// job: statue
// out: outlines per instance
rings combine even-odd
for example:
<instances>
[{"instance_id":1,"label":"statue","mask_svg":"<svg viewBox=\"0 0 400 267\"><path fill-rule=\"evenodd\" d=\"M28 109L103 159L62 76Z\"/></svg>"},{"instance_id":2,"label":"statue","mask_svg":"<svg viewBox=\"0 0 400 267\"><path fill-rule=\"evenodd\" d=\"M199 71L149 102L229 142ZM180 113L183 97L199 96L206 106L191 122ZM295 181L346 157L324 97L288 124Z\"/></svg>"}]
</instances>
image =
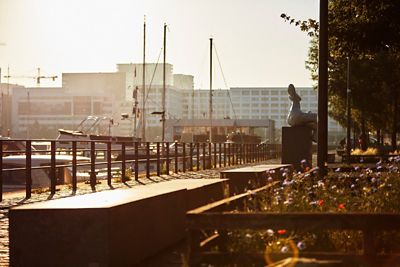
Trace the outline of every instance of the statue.
<instances>
[{"instance_id":1,"label":"statue","mask_svg":"<svg viewBox=\"0 0 400 267\"><path fill-rule=\"evenodd\" d=\"M312 140L317 143L317 114L315 113L310 112L306 113L302 112L300 106L301 97L296 93L295 88L293 84L289 84L288 90L289 98L292 102L289 113L287 117L287 121L290 126L306 126L311 128L312 130Z\"/></svg>"}]
</instances>

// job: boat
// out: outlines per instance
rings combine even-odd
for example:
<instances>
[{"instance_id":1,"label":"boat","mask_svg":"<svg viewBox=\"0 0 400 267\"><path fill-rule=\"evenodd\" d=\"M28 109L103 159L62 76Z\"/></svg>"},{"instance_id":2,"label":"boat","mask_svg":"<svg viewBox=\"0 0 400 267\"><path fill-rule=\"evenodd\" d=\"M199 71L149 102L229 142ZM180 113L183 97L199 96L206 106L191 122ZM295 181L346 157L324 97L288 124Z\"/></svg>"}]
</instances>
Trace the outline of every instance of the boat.
<instances>
[{"instance_id":1,"label":"boat","mask_svg":"<svg viewBox=\"0 0 400 267\"><path fill-rule=\"evenodd\" d=\"M0 138L3 142L2 168L3 186L4 192L13 191L25 188L26 184L26 146L24 141L16 140L12 140L8 138ZM50 178L51 154L39 154L34 147L31 147L31 166L32 188L50 187ZM72 164L73 157L70 155L55 154L55 158L56 166L56 184L63 184L72 183L72 167L67 166ZM79 167L80 171L77 175L77 180L82 181L85 176L80 174L88 171L89 165L86 167ZM90 158L81 156L76 156L77 163L90 163Z\"/></svg>"},{"instance_id":2,"label":"boat","mask_svg":"<svg viewBox=\"0 0 400 267\"><path fill-rule=\"evenodd\" d=\"M81 122L75 130L58 129L59 134L57 138L57 147L68 149L71 149L72 145L72 141L77 141L77 148L82 149L90 149L90 141L97 141L96 148L106 149L106 145L104 141L111 141L114 150L116 144L120 148L122 143L125 143L126 146L133 146L135 141L139 143L140 139L132 136L117 136L111 135L111 128L113 125L113 119L109 117L88 116Z\"/></svg>"}]
</instances>

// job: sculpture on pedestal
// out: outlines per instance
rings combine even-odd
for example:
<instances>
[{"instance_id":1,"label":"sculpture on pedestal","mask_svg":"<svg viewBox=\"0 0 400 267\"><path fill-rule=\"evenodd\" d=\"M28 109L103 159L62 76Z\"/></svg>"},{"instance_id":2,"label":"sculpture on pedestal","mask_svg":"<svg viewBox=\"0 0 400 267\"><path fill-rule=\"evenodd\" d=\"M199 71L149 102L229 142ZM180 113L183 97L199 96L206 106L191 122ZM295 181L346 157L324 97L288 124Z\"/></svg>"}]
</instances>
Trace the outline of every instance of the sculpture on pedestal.
<instances>
[{"instance_id":1,"label":"sculpture on pedestal","mask_svg":"<svg viewBox=\"0 0 400 267\"><path fill-rule=\"evenodd\" d=\"M312 130L312 140L317 143L317 114L309 111L308 113L302 112L301 109L300 104L301 98L296 92L295 88L293 84L288 85L288 90L289 98L292 102L287 119L288 124L291 126L306 126L311 128Z\"/></svg>"}]
</instances>

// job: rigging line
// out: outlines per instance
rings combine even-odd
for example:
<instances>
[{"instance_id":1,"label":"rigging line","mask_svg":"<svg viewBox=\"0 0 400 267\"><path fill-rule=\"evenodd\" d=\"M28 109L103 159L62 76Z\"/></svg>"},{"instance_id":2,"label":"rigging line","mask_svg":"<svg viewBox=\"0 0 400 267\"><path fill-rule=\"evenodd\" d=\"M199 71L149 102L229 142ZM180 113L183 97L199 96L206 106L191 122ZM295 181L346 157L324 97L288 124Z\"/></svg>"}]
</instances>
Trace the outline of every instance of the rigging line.
<instances>
[{"instance_id":1,"label":"rigging line","mask_svg":"<svg viewBox=\"0 0 400 267\"><path fill-rule=\"evenodd\" d=\"M154 69L150 83L148 87L147 93L146 96L144 103L145 101L145 105L146 104L149 94L152 84L153 80L154 80L155 74L157 69L161 54L163 50L163 48L161 48L156 64L155 68Z\"/></svg>"},{"instance_id":2,"label":"rigging line","mask_svg":"<svg viewBox=\"0 0 400 267\"><path fill-rule=\"evenodd\" d=\"M157 105L156 101L148 97L151 87L152 83L154 79L157 68L159 64L159 62L163 48L161 48L156 64L156 66L153 72L153 75L147 91L146 100L145 98L145 103L146 103L148 99L149 101L150 102L154 104ZM174 115L167 111L167 115L168 114L170 118L176 118L176 115Z\"/></svg>"},{"instance_id":3,"label":"rigging line","mask_svg":"<svg viewBox=\"0 0 400 267\"><path fill-rule=\"evenodd\" d=\"M226 80L222 67L219 57L216 46L214 43L214 47L215 53L217 57L217 59L221 72L226 88L229 88L227 84Z\"/></svg>"},{"instance_id":4,"label":"rigging line","mask_svg":"<svg viewBox=\"0 0 400 267\"><path fill-rule=\"evenodd\" d=\"M227 84L226 80L222 67L217 50L215 43L214 42L214 47L215 53L217 57L217 59L221 72L225 85L228 90L228 95L232 109L234 116L235 119L237 119L237 117L235 109L231 98L230 89L228 85Z\"/></svg>"}]
</instances>

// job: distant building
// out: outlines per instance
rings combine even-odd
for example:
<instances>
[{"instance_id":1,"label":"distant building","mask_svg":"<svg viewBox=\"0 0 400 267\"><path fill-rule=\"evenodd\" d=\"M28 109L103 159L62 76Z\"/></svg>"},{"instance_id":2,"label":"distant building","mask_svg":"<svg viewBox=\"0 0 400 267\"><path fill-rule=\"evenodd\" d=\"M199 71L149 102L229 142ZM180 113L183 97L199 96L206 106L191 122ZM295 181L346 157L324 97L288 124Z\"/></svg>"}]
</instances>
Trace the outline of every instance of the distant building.
<instances>
[{"instance_id":1,"label":"distant building","mask_svg":"<svg viewBox=\"0 0 400 267\"><path fill-rule=\"evenodd\" d=\"M286 118L291 104L288 95L286 87L241 87L221 90L213 90L213 95L212 99L213 105L213 118L218 119L228 118L235 119L271 119L275 121L275 127L277 131L276 136L278 143L280 140L282 126L287 126ZM209 90L184 90L183 109L182 118L201 119L209 118ZM304 112L310 111L317 112L317 92L310 87L300 87L295 89L302 98L301 107ZM337 142L344 134L344 129L334 120L328 118L328 127L330 142Z\"/></svg>"},{"instance_id":2,"label":"distant building","mask_svg":"<svg viewBox=\"0 0 400 267\"><path fill-rule=\"evenodd\" d=\"M190 75L180 74L175 74L173 75L174 81L174 88L177 89L194 89L194 76Z\"/></svg>"},{"instance_id":3,"label":"distant building","mask_svg":"<svg viewBox=\"0 0 400 267\"><path fill-rule=\"evenodd\" d=\"M56 138L58 128L71 129L75 129L83 119L90 115L97 116L106 116L112 118L117 112L123 99L125 84L125 76L120 73L63 73L63 87L47 88L40 87L28 88L17 88L13 90L12 105L12 131L13 137L28 138Z\"/></svg>"},{"instance_id":4,"label":"distant building","mask_svg":"<svg viewBox=\"0 0 400 267\"><path fill-rule=\"evenodd\" d=\"M84 118L90 115L99 116L107 116L114 121L113 134L124 135L135 135L140 137L140 117L145 112L146 122L146 140L160 140L161 132L161 116L153 113L162 111L163 79L163 64L146 63L145 111L142 106L143 91L142 86L142 64L117 64L118 71L113 73L63 73L62 78L62 88L27 88L15 86L12 97L12 113L2 115L2 135L9 124L14 137L34 137L33 134L45 133L45 135L36 137L55 137L58 128L74 129ZM287 125L286 118L291 104L288 96L286 87L235 87L228 89L212 90L213 120L274 120L276 133L272 136L276 137L275 142L279 142L281 127ZM172 64L166 64L166 120L205 120L209 118L209 110L210 91L206 89L194 90L193 75L173 74L173 68ZM298 87L297 91L302 98L301 107L304 112L310 111L317 112L317 92L310 87ZM337 143L344 135L344 130L337 122L328 119L329 143ZM4 96L1 105L5 106L7 101ZM5 122L8 115L10 123ZM124 113L129 116L120 117ZM2 112L8 109L4 108Z\"/></svg>"},{"instance_id":5,"label":"distant building","mask_svg":"<svg viewBox=\"0 0 400 267\"><path fill-rule=\"evenodd\" d=\"M147 63L145 67L146 72L145 75L146 80L145 84L146 88L145 95L145 111L142 111L143 88L143 83L142 79L143 71L143 65L140 63L132 63L128 64L117 64L117 69L118 73L124 73L126 78L125 89L126 87L125 102L123 108L122 113L130 114L131 118L136 114L137 118L137 125L136 134L140 138L139 117L145 112L146 123L146 135L148 139L159 139L161 135L161 128L160 115L153 115L150 113L162 111L163 79L163 64ZM168 118L180 118L185 107L182 106L183 96L181 90L188 89L193 90L194 84L192 75L177 74L173 74L173 65L166 63L166 77L165 81L166 87L166 109ZM126 134L134 134L133 119L129 123L121 124L119 129ZM135 109L135 100L137 104Z\"/></svg>"},{"instance_id":6,"label":"distant building","mask_svg":"<svg viewBox=\"0 0 400 267\"><path fill-rule=\"evenodd\" d=\"M23 88L25 87L19 85L6 83L1 83L0 86L0 119L1 117L0 126L0 135L5 136L10 136L11 134L11 120L12 114L11 109L12 103L12 96L14 89L19 88Z\"/></svg>"}]
</instances>

